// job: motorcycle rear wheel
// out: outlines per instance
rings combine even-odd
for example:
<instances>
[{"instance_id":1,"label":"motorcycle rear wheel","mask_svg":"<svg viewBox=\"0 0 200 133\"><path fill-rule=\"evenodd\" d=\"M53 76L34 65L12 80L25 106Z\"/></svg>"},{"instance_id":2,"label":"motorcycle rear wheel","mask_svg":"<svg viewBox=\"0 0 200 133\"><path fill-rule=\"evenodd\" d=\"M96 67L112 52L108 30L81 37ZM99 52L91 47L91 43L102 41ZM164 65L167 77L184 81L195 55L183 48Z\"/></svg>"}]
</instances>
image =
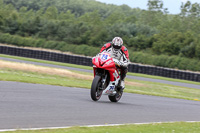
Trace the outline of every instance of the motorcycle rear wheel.
<instances>
[{"instance_id":1,"label":"motorcycle rear wheel","mask_svg":"<svg viewBox=\"0 0 200 133\"><path fill-rule=\"evenodd\" d=\"M95 75L95 76L92 83L91 89L90 93L91 91L91 97L93 101L98 101L101 97L103 90L101 87L102 85L101 80L101 76L97 75Z\"/></svg>"},{"instance_id":2,"label":"motorcycle rear wheel","mask_svg":"<svg viewBox=\"0 0 200 133\"><path fill-rule=\"evenodd\" d=\"M113 95L109 95L108 97L111 102L117 102L121 99L123 92L120 88L119 91L118 89L116 94L112 96Z\"/></svg>"}]
</instances>

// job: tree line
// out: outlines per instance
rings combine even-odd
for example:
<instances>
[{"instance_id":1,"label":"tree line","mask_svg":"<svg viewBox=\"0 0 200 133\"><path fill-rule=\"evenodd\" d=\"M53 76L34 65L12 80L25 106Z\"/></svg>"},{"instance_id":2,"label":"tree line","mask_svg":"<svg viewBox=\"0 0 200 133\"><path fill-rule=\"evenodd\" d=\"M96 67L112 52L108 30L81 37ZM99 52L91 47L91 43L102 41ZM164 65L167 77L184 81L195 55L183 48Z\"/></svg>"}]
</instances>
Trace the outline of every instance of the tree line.
<instances>
[{"instance_id":1,"label":"tree line","mask_svg":"<svg viewBox=\"0 0 200 133\"><path fill-rule=\"evenodd\" d=\"M126 5L119 6L101 3L94 0L47 0L43 1L31 0L0 0L0 41L3 43L10 43L21 46L44 47L54 49L58 49L91 56L95 55L98 50L105 43L112 40L113 37L118 36L123 38L125 46L128 47L131 57L131 61L140 63L157 65L167 67L179 68L180 69L200 70L200 68L193 66L192 67L196 69L188 68L188 66L180 67L181 62L180 60L190 61L195 63L199 62L200 56L200 4L188 1L180 6L180 13L175 15L169 14L167 9L163 7L164 4L162 0L148 0L148 10L142 10L138 8L131 8ZM153 58L161 58L165 59L165 64L154 60ZM144 57L152 57L152 60L148 61ZM176 65L169 65L173 61ZM89 50L93 48L93 52ZM167 65L166 62L170 62Z\"/></svg>"}]
</instances>

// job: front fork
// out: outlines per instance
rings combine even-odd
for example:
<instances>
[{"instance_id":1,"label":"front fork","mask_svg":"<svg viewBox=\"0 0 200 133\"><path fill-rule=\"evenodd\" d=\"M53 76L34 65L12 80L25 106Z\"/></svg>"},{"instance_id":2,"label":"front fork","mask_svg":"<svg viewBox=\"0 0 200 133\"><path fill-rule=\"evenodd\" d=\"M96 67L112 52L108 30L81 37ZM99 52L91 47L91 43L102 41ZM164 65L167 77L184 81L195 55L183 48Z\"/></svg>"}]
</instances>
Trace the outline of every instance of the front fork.
<instances>
[{"instance_id":1,"label":"front fork","mask_svg":"<svg viewBox=\"0 0 200 133\"><path fill-rule=\"evenodd\" d=\"M107 85L107 82L106 84L107 81L106 82L107 79L107 73L104 78L102 80L102 88L105 89Z\"/></svg>"},{"instance_id":2,"label":"front fork","mask_svg":"<svg viewBox=\"0 0 200 133\"><path fill-rule=\"evenodd\" d=\"M104 88L105 90L108 84L107 85L108 80L107 82L108 78L107 80L108 76L109 75L105 73L105 72L106 71L98 73L96 68L94 68L94 78L96 74L97 75L101 76L101 85L100 89L104 90Z\"/></svg>"}]
</instances>

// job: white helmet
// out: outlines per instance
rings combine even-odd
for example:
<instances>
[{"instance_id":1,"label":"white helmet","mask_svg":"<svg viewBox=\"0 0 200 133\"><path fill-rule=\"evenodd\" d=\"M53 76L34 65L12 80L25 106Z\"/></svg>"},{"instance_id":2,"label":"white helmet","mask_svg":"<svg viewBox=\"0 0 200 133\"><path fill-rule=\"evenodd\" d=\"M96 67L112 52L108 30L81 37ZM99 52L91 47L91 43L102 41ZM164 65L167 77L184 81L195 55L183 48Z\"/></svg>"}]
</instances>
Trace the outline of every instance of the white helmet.
<instances>
[{"instance_id":1,"label":"white helmet","mask_svg":"<svg viewBox=\"0 0 200 133\"><path fill-rule=\"evenodd\" d=\"M112 41L112 45L115 51L116 50L120 50L123 44L123 42L122 38L118 37L115 37Z\"/></svg>"}]
</instances>

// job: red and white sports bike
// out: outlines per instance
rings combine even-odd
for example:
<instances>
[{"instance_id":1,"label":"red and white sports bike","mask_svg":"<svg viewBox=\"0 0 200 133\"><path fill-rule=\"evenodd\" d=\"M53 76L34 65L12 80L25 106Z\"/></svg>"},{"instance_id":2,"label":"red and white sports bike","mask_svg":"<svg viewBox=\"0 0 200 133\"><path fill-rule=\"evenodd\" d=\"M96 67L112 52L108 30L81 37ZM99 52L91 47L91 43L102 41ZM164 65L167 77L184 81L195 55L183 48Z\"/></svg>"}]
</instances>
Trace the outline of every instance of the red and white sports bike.
<instances>
[{"instance_id":1,"label":"red and white sports bike","mask_svg":"<svg viewBox=\"0 0 200 133\"><path fill-rule=\"evenodd\" d=\"M101 53L92 59L94 73L94 77L91 88L91 96L92 100L97 101L99 100L102 95L103 94L108 95L109 100L112 102L118 102L122 96L123 92L123 89L121 89L120 84L120 76L118 68L116 66L115 59L112 58L109 53L105 52Z\"/></svg>"}]
</instances>

